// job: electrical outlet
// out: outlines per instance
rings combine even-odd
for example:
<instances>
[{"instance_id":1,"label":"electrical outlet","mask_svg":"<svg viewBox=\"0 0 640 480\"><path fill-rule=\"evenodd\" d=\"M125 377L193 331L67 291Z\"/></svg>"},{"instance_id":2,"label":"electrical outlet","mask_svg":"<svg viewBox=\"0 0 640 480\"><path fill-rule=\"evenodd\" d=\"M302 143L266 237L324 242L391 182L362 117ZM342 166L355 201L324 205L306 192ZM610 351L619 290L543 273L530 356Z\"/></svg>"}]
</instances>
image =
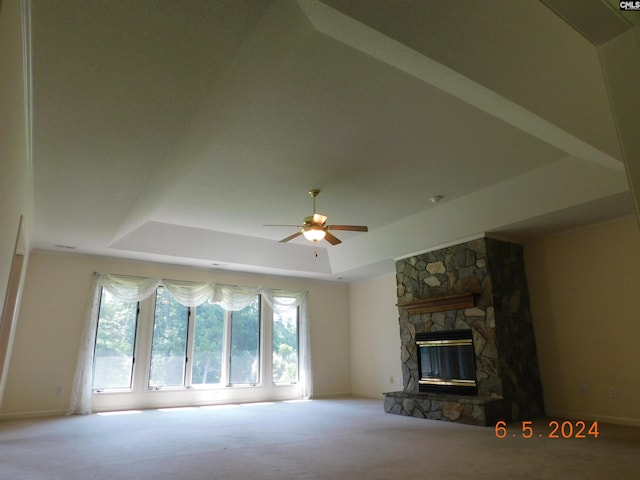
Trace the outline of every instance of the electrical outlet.
<instances>
[{"instance_id":1,"label":"electrical outlet","mask_svg":"<svg viewBox=\"0 0 640 480\"><path fill-rule=\"evenodd\" d=\"M580 395L584 397L588 396L589 392L588 387L585 385L580 385L578 389Z\"/></svg>"},{"instance_id":2,"label":"electrical outlet","mask_svg":"<svg viewBox=\"0 0 640 480\"><path fill-rule=\"evenodd\" d=\"M614 386L610 386L609 389L609 394L610 398L615 399L617 398L617 391L615 387Z\"/></svg>"}]
</instances>

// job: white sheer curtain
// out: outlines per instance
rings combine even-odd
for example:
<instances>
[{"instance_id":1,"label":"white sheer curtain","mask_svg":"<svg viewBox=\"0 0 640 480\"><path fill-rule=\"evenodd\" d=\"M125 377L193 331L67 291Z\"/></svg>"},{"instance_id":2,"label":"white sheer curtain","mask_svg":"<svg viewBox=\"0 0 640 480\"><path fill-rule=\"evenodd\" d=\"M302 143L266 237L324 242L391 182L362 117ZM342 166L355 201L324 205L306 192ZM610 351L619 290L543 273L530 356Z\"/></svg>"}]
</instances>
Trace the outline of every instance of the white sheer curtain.
<instances>
[{"instance_id":1,"label":"white sheer curtain","mask_svg":"<svg viewBox=\"0 0 640 480\"><path fill-rule=\"evenodd\" d=\"M155 292L157 288L161 283L160 279L136 277L96 273L96 275L99 285L103 287L115 297L122 301L131 302L138 302L148 297Z\"/></svg>"},{"instance_id":2,"label":"white sheer curtain","mask_svg":"<svg viewBox=\"0 0 640 480\"><path fill-rule=\"evenodd\" d=\"M189 307L194 307L209 301L213 297L215 289L214 285L207 283L193 283L165 280L160 281L176 299L180 303Z\"/></svg>"},{"instance_id":3,"label":"white sheer curtain","mask_svg":"<svg viewBox=\"0 0 640 480\"><path fill-rule=\"evenodd\" d=\"M299 307L299 373L300 395L300 399L310 399L313 394L313 382L311 365L310 342L310 333L307 302L307 292L294 291L288 290L272 290L262 289L262 293L267 302L275 312L292 310Z\"/></svg>"},{"instance_id":4,"label":"white sheer curtain","mask_svg":"<svg viewBox=\"0 0 640 480\"><path fill-rule=\"evenodd\" d=\"M244 287L201 282L191 282L96 273L94 279L79 350L70 403L67 414L91 414L93 357L99 310L101 287L122 301L139 302L150 296L162 285L183 305L193 307L207 302L218 304L226 310L237 311L249 305L256 295L261 294L274 311L284 311L300 307L299 338L300 338L299 353L300 398L307 399L312 396L312 384L310 354L309 325L306 292L270 289L259 287Z\"/></svg>"},{"instance_id":5,"label":"white sheer curtain","mask_svg":"<svg viewBox=\"0 0 640 480\"><path fill-rule=\"evenodd\" d=\"M216 284L213 298L210 301L210 303L216 303L222 306L225 310L232 311L237 311L241 310L250 304L258 293L262 293L260 288L243 287L228 285L220 285Z\"/></svg>"}]
</instances>

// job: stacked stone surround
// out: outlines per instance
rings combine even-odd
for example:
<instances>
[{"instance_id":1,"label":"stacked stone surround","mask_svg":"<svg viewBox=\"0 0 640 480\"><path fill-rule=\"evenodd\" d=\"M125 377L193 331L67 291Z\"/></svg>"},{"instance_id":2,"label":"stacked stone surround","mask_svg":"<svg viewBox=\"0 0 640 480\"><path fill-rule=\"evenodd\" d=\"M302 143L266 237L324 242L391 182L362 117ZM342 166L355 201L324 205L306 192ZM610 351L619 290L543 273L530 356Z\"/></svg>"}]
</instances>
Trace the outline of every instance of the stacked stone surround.
<instances>
[{"instance_id":1,"label":"stacked stone surround","mask_svg":"<svg viewBox=\"0 0 640 480\"><path fill-rule=\"evenodd\" d=\"M483 425L491 425L500 420L510 421L543 416L542 392L524 267L522 246L490 238L480 239L400 260L396 264L397 292L400 318L401 357L404 391L385 393L385 411L389 413ZM468 329L473 332L478 390L478 396L460 396L418 392L418 350L415 341L416 333ZM400 305L410 302L473 292L474 304L469 308L431 313L411 313Z\"/></svg>"}]
</instances>

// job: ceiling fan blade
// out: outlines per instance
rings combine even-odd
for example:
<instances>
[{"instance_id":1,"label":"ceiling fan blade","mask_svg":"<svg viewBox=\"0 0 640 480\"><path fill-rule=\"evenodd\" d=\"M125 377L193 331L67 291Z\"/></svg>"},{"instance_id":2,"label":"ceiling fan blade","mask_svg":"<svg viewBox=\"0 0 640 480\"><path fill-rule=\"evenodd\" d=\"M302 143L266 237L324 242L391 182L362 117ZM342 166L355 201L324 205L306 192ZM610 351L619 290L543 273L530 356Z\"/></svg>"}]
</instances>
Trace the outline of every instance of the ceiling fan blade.
<instances>
[{"instance_id":1,"label":"ceiling fan blade","mask_svg":"<svg viewBox=\"0 0 640 480\"><path fill-rule=\"evenodd\" d=\"M302 228L304 227L300 225L286 224L265 224L262 226L267 227L291 227Z\"/></svg>"},{"instance_id":2,"label":"ceiling fan blade","mask_svg":"<svg viewBox=\"0 0 640 480\"><path fill-rule=\"evenodd\" d=\"M299 231L279 241L279 243L284 243L289 241L301 235L302 235L302 231Z\"/></svg>"},{"instance_id":3,"label":"ceiling fan blade","mask_svg":"<svg viewBox=\"0 0 640 480\"><path fill-rule=\"evenodd\" d=\"M326 230L326 234L324 238L326 240L332 245L336 245L342 243L339 239L327 231Z\"/></svg>"},{"instance_id":4,"label":"ceiling fan blade","mask_svg":"<svg viewBox=\"0 0 640 480\"><path fill-rule=\"evenodd\" d=\"M314 213L312 217L312 224L322 226L326 221L328 217L324 215L316 213Z\"/></svg>"},{"instance_id":5,"label":"ceiling fan blade","mask_svg":"<svg viewBox=\"0 0 640 480\"><path fill-rule=\"evenodd\" d=\"M353 231L368 232L368 227L366 226L348 225L329 225L325 228L329 229L334 230Z\"/></svg>"}]
</instances>

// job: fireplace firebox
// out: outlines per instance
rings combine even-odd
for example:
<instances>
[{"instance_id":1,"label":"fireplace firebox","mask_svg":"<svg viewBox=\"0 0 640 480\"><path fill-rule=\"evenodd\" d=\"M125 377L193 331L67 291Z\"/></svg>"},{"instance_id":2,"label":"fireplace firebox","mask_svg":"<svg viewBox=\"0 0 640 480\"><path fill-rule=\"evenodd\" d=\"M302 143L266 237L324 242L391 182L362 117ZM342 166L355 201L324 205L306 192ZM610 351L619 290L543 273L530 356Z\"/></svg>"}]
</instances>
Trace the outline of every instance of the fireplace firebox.
<instances>
[{"instance_id":1,"label":"fireplace firebox","mask_svg":"<svg viewBox=\"0 0 640 480\"><path fill-rule=\"evenodd\" d=\"M477 395L476 370L473 342L473 335L471 330L456 330L452 331L441 331L416 334L416 342L418 349L419 373L419 392L431 392L448 393L466 395Z\"/></svg>"}]
</instances>

